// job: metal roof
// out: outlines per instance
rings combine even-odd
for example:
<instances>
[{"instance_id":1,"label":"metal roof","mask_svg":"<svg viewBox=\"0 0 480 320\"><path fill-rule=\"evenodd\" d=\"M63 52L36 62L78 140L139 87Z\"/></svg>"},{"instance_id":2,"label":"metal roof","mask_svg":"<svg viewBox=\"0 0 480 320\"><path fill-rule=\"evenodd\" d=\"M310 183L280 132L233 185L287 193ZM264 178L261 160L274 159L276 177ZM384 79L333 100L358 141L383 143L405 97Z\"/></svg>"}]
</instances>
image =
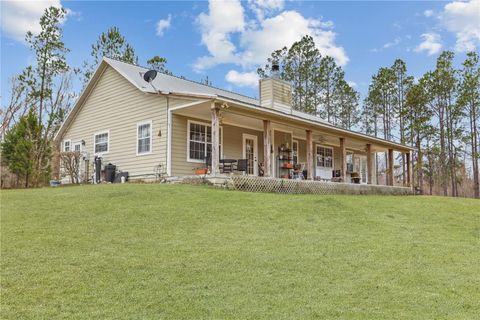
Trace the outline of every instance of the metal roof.
<instances>
[{"instance_id":1,"label":"metal roof","mask_svg":"<svg viewBox=\"0 0 480 320\"><path fill-rule=\"evenodd\" d=\"M200 83L183 78L159 72L151 84L144 81L143 74L150 69L130 64L108 58L104 58L105 61L139 89L142 91L149 93L157 93L157 91L164 93L172 93L190 95L206 95L219 96L250 104L259 105L259 101L257 99L236 93Z\"/></svg>"}]
</instances>

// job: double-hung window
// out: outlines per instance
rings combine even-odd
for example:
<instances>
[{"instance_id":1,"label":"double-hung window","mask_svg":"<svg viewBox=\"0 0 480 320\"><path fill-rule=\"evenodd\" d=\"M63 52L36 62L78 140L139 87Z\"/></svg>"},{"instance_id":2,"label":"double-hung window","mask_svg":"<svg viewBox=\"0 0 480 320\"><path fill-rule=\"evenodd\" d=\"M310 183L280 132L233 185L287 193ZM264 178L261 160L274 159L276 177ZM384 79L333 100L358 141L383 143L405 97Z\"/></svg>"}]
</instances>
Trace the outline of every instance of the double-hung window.
<instances>
[{"instance_id":1,"label":"double-hung window","mask_svg":"<svg viewBox=\"0 0 480 320\"><path fill-rule=\"evenodd\" d=\"M153 122L149 121L148 122L144 122L137 124L137 153L138 155L151 153L152 149L152 123Z\"/></svg>"},{"instance_id":2,"label":"double-hung window","mask_svg":"<svg viewBox=\"0 0 480 320\"><path fill-rule=\"evenodd\" d=\"M71 140L65 140L63 144L63 150L64 152L68 152L71 151Z\"/></svg>"},{"instance_id":3,"label":"double-hung window","mask_svg":"<svg viewBox=\"0 0 480 320\"><path fill-rule=\"evenodd\" d=\"M94 148L95 154L103 153L107 153L109 150L109 134L108 130L103 132L97 133L94 136Z\"/></svg>"},{"instance_id":4,"label":"double-hung window","mask_svg":"<svg viewBox=\"0 0 480 320\"><path fill-rule=\"evenodd\" d=\"M317 167L322 167L333 168L333 149L329 147L317 146Z\"/></svg>"},{"instance_id":5,"label":"double-hung window","mask_svg":"<svg viewBox=\"0 0 480 320\"><path fill-rule=\"evenodd\" d=\"M211 126L203 123L198 122L188 121L188 161L197 162L205 162L207 158L211 157L212 143ZM222 146L222 129L220 128L219 154L221 154Z\"/></svg>"}]
</instances>

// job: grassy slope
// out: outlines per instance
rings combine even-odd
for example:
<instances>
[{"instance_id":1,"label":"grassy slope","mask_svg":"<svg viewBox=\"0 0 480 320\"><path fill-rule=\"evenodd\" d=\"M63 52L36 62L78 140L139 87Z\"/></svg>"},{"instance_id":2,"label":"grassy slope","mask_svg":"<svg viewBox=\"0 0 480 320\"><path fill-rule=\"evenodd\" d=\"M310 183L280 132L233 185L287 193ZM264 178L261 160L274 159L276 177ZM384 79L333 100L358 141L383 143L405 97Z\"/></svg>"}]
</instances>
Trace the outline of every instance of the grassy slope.
<instances>
[{"instance_id":1,"label":"grassy slope","mask_svg":"<svg viewBox=\"0 0 480 320\"><path fill-rule=\"evenodd\" d=\"M326 196L296 196L244 193L189 186L143 185L110 185L31 190L1 191L1 310L3 319L55 318L218 319L472 319L480 315L480 202L475 200L428 197Z\"/></svg>"}]
</instances>

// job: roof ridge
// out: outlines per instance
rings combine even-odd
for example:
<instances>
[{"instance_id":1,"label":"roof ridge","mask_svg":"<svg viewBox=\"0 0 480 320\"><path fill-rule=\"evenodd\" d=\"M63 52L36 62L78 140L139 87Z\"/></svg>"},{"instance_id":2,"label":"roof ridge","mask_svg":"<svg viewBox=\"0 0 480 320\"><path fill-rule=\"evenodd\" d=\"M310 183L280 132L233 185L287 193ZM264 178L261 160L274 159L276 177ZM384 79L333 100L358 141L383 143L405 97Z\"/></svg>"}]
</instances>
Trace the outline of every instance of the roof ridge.
<instances>
[{"instance_id":1,"label":"roof ridge","mask_svg":"<svg viewBox=\"0 0 480 320\"><path fill-rule=\"evenodd\" d=\"M217 87L215 86L209 85L193 80L183 77L172 74L168 74L168 73L155 70L156 71L164 75L176 78L182 80L191 82L196 84L215 89L241 96L258 101L258 99L247 95ZM121 60L109 57L103 57L114 61L142 68L149 70L152 69L141 65L129 63Z\"/></svg>"}]
</instances>

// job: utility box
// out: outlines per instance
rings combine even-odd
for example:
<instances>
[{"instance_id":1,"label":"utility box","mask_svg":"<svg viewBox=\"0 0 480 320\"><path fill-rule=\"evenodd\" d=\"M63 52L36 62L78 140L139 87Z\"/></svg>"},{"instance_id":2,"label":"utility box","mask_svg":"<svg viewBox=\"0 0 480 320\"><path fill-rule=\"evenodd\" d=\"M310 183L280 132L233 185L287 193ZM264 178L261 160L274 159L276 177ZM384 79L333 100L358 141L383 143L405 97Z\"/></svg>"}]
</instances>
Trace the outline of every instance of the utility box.
<instances>
[{"instance_id":1,"label":"utility box","mask_svg":"<svg viewBox=\"0 0 480 320\"><path fill-rule=\"evenodd\" d=\"M106 165L104 170L105 172L105 181L108 182L113 183L115 179L116 166L110 163Z\"/></svg>"}]
</instances>

